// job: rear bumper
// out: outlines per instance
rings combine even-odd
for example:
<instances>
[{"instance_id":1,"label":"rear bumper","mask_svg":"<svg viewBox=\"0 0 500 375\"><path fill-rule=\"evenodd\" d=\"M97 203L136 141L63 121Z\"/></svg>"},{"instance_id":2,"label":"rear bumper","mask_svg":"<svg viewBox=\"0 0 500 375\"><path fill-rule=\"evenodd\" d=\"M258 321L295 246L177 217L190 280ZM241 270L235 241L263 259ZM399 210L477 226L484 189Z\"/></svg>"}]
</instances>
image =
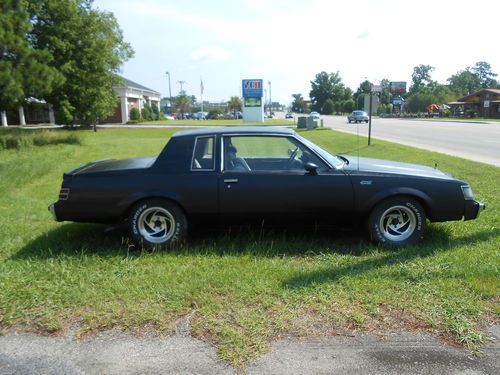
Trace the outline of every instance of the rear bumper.
<instances>
[{"instance_id":1,"label":"rear bumper","mask_svg":"<svg viewBox=\"0 0 500 375\"><path fill-rule=\"evenodd\" d=\"M59 220L58 220L55 208L55 203L52 204L48 206L48 210L51 214L54 220L57 221L61 221Z\"/></svg>"},{"instance_id":2,"label":"rear bumper","mask_svg":"<svg viewBox=\"0 0 500 375\"><path fill-rule=\"evenodd\" d=\"M464 220L472 220L478 218L480 214L485 208L485 204L481 202L473 200L467 200L466 203L465 209Z\"/></svg>"}]
</instances>

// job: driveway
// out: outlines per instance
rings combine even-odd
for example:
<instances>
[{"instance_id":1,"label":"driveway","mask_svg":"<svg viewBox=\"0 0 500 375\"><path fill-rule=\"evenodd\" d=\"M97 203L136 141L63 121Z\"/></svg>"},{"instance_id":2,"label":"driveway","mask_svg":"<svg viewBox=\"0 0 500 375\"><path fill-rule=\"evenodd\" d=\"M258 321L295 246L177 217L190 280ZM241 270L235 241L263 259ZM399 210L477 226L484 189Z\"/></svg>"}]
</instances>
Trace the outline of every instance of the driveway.
<instances>
[{"instance_id":1,"label":"driveway","mask_svg":"<svg viewBox=\"0 0 500 375\"><path fill-rule=\"evenodd\" d=\"M500 122L484 122L480 121L468 122L392 119L372 118L372 138L381 139L460 157L497 166L500 166ZM322 116L325 127L355 134L359 131L360 136L368 136L368 124L364 123L358 124L349 124L344 116Z\"/></svg>"},{"instance_id":2,"label":"driveway","mask_svg":"<svg viewBox=\"0 0 500 375\"><path fill-rule=\"evenodd\" d=\"M248 364L245 369L237 369L218 359L215 349L207 343L193 338L181 329L176 335L167 337L136 337L117 331L104 332L94 337L81 341L71 337L44 337L31 334L10 334L0 337L0 374L237 374L245 372L249 374L438 374L500 374L500 326L495 326L490 330L491 342L482 349L482 354L475 356L463 349L447 345L424 333L399 332L381 337L365 334L316 338L283 338L273 343L269 352Z\"/></svg>"}]
</instances>

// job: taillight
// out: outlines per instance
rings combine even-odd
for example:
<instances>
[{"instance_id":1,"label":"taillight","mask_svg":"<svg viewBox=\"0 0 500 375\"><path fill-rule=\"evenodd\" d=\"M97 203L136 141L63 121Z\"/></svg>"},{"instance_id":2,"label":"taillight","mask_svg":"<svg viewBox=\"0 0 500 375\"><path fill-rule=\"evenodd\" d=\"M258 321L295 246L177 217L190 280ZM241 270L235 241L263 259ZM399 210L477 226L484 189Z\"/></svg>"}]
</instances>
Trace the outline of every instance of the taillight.
<instances>
[{"instance_id":1,"label":"taillight","mask_svg":"<svg viewBox=\"0 0 500 375\"><path fill-rule=\"evenodd\" d=\"M69 197L70 189L68 188L61 188L59 196L59 200L67 200Z\"/></svg>"}]
</instances>

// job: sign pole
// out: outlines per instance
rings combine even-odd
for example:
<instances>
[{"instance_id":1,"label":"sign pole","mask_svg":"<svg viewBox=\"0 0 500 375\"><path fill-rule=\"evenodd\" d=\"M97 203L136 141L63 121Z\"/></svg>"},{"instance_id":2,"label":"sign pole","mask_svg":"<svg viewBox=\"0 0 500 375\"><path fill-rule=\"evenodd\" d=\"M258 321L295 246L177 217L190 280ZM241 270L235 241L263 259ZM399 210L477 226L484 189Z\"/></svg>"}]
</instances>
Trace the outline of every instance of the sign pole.
<instances>
[{"instance_id":1,"label":"sign pole","mask_svg":"<svg viewBox=\"0 0 500 375\"><path fill-rule=\"evenodd\" d=\"M371 134L372 116L372 107L373 95L372 90L370 90L369 107L369 122L368 141L368 146L372 145L371 144Z\"/></svg>"}]
</instances>

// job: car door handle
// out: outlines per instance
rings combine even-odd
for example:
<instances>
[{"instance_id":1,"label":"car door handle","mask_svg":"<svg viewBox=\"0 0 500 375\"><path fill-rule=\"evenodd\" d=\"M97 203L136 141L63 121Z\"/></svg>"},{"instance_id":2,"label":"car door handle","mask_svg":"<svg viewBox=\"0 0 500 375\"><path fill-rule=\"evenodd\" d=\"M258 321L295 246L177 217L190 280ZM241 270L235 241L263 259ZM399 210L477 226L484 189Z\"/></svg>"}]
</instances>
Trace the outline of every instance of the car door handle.
<instances>
[{"instance_id":1,"label":"car door handle","mask_svg":"<svg viewBox=\"0 0 500 375\"><path fill-rule=\"evenodd\" d=\"M238 179L224 179L224 183L237 183L238 181Z\"/></svg>"}]
</instances>

